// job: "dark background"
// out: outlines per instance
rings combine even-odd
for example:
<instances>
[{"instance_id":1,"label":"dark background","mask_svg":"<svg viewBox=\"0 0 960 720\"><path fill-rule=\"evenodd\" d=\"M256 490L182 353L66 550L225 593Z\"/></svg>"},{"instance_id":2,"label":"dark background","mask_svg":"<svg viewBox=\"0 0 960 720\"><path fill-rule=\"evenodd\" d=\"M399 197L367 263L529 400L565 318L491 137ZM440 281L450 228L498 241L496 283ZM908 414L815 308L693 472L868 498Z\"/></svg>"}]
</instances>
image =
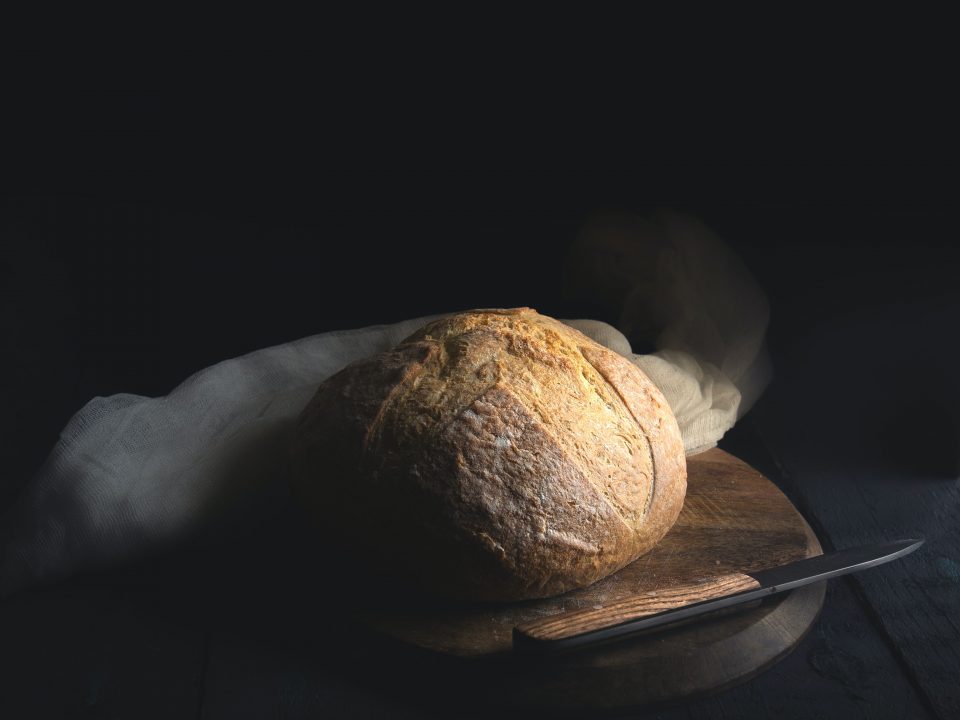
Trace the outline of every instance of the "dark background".
<instances>
[{"instance_id":1,"label":"dark background","mask_svg":"<svg viewBox=\"0 0 960 720\"><path fill-rule=\"evenodd\" d=\"M699 217L737 251L770 298L774 381L758 408L740 424L727 445L770 472L811 521L827 548L908 532L929 536L928 557L912 571L930 585L900 595L850 582L828 598L827 625L864 628L835 653L829 630L796 656L791 674L767 675L726 701L746 713L762 711L749 698L823 694L825 716L894 711L871 701L862 686L903 686L909 713L949 715L960 701L949 689L957 661L958 534L952 513L957 497L960 394L956 377L960 312L957 168L924 147L923 125L896 134L863 125L856 158L809 136L803 115L793 127L748 127L753 152L714 129L709 149L732 142L736 153L698 152L705 138L694 132L680 155L672 137L640 125L622 153L603 131L578 134L518 113L513 103L447 106L441 92L428 102L402 94L366 104L329 99L324 88L292 95L80 87L59 91L32 89L14 99L22 112L8 138L0 211L0 278L5 372L0 507L6 507L43 460L69 416L93 396L122 392L163 395L193 371L222 359L304 335L471 307L527 305L556 316L616 320L611 308L567 298L561 282L566 250L585 220L598 211L677 209ZM417 705L361 700L367 688L346 684L327 699L297 700L297 708L368 708L417 714ZM50 698L83 684L80 659L54 683ZM163 670L155 683L141 678L138 692L170 699ZM918 627L897 624L901 609L926 602ZM80 650L53 634L49 652L85 658ZM860 471L856 487L836 484L836 468ZM33 702L31 681L21 679L19 701ZM100 701L65 699L92 714ZM722 700L689 712L721 713ZM281 703L267 687L259 700ZM122 708L120 685L109 700Z\"/></svg>"}]
</instances>

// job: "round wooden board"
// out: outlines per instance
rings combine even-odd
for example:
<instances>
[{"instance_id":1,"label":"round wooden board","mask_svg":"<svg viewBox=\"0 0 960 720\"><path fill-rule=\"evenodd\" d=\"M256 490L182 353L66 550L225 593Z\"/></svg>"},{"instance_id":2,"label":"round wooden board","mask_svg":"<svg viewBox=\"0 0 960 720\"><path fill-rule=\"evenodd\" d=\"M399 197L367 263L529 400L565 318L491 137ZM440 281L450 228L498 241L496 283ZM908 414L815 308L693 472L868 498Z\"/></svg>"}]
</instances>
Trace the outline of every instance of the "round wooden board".
<instances>
[{"instance_id":1,"label":"round wooden board","mask_svg":"<svg viewBox=\"0 0 960 720\"><path fill-rule=\"evenodd\" d=\"M758 570L821 553L820 545L809 526L785 496L764 476L726 452L716 449L688 459L688 490L682 513L672 530L656 548L619 572L590 587L553 598L506 605L427 607L363 610L360 622L402 643L445 659L444 670L455 674L457 683L481 682L485 699L514 704L559 707L617 707L665 702L718 690L752 677L791 650L812 626L823 604L825 585L821 583L776 596L747 610L604 647L545 659L512 652L512 629L526 620L576 609L602 605L685 581L735 571Z\"/></svg>"}]
</instances>

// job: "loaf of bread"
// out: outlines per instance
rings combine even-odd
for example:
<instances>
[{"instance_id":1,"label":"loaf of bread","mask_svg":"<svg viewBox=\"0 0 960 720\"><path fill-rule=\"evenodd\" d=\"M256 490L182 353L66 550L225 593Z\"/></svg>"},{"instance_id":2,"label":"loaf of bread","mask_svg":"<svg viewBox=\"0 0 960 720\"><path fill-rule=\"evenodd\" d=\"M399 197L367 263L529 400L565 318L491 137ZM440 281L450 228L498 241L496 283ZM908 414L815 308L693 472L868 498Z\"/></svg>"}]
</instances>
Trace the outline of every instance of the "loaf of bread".
<instances>
[{"instance_id":1,"label":"loaf of bread","mask_svg":"<svg viewBox=\"0 0 960 720\"><path fill-rule=\"evenodd\" d=\"M295 492L326 532L331 553L350 556L352 566L396 575L427 591L454 598L503 601L545 597L588 585L627 565L654 546L672 526L681 510L686 488L686 463L678 425L661 393L633 363L564 324L526 308L464 312L432 322L389 351L352 364L323 383L298 420L293 441Z\"/></svg>"}]
</instances>

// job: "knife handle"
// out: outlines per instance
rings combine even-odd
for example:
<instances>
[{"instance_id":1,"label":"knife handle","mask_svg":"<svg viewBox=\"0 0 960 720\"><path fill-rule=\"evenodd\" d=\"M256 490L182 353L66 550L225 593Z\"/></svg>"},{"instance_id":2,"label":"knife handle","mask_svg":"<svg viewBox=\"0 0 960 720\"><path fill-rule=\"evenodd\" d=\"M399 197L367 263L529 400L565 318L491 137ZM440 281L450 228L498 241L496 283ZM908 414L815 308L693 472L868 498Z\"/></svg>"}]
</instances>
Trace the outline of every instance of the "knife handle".
<instances>
[{"instance_id":1,"label":"knife handle","mask_svg":"<svg viewBox=\"0 0 960 720\"><path fill-rule=\"evenodd\" d=\"M567 612L523 623L514 629L514 644L530 642L561 640L692 604L760 587L760 583L748 574L732 573L695 582L677 585L639 595L604 606Z\"/></svg>"}]
</instances>

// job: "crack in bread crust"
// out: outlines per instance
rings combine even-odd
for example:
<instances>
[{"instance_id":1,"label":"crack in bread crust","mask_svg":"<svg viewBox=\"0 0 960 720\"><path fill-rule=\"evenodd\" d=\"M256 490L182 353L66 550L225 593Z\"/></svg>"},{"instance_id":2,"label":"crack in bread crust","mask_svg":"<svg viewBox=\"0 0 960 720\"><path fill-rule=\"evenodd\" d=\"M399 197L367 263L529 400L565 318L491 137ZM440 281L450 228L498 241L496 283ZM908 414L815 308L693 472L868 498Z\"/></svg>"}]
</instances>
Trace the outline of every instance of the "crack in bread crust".
<instances>
[{"instance_id":1,"label":"crack in bread crust","mask_svg":"<svg viewBox=\"0 0 960 720\"><path fill-rule=\"evenodd\" d=\"M393 406L403 390L424 373L426 364L431 358L434 349L429 347L421 361L410 364L399 380L390 388L369 425L363 439L361 463L365 465L379 443L381 427L387 414Z\"/></svg>"},{"instance_id":2,"label":"crack in bread crust","mask_svg":"<svg viewBox=\"0 0 960 720\"><path fill-rule=\"evenodd\" d=\"M652 442L647 430L627 403L620 389L609 380L604 372L600 369L580 350L581 355L584 359L599 375L619 400L622 406L636 422L638 428L646 440L646 448L651 470L649 482L649 487L640 518L641 523L647 516L655 493L658 468L652 450ZM634 526L635 531L638 526Z\"/></svg>"}]
</instances>

